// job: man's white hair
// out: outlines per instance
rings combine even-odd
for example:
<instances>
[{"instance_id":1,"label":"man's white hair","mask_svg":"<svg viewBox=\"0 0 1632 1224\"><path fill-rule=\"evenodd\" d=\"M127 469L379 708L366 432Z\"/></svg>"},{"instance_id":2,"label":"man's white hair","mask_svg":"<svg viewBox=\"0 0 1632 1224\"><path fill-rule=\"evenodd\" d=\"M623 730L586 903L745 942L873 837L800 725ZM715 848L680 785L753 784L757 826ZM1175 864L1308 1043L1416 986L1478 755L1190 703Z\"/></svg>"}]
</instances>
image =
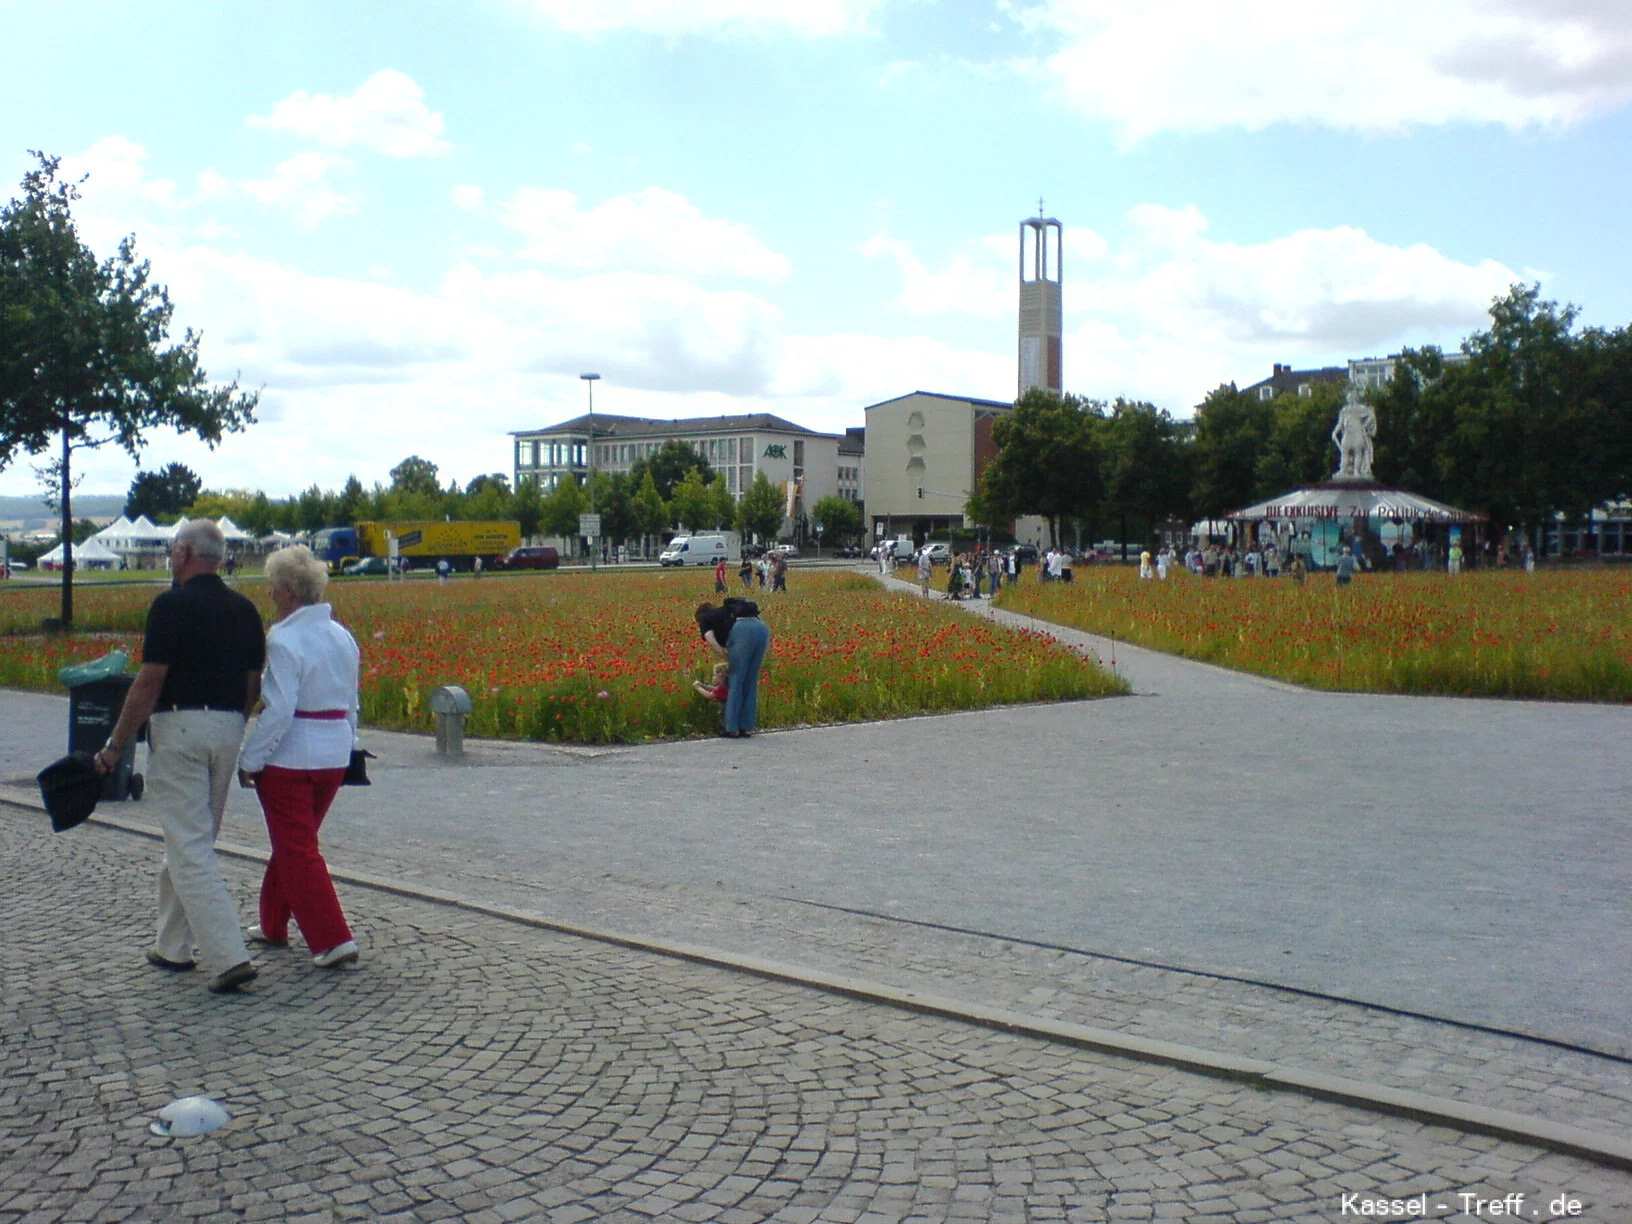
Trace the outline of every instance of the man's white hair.
<instances>
[{"instance_id":1,"label":"man's white hair","mask_svg":"<svg viewBox=\"0 0 1632 1224\"><path fill-rule=\"evenodd\" d=\"M226 545L223 533L216 523L207 519L191 520L176 531L175 542L189 548L198 560L218 564L225 559Z\"/></svg>"}]
</instances>

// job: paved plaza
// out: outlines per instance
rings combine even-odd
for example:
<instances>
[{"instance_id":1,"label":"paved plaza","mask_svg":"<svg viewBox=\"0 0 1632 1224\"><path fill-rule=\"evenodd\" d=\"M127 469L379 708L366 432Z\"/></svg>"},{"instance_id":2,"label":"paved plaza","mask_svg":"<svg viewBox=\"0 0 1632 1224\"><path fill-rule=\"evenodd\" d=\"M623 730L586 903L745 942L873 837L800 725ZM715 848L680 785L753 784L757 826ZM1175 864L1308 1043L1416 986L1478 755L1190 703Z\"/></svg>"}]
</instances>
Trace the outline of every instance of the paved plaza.
<instances>
[{"instance_id":1,"label":"paved plaza","mask_svg":"<svg viewBox=\"0 0 1632 1224\"><path fill-rule=\"evenodd\" d=\"M1321 695L1062 633L1128 675L1130 698L606 750L474 743L463 765L438 763L425 738L370 733L376 786L342 793L324 839L365 954L356 972L317 973L297 951L262 954L262 977L238 998L210 998L199 975L163 976L143 964L158 851L143 804L105 805L93 825L52 837L23 779L62 749L64 699L0 693L2 1079L0 1090L0 1221L240 1219L1344 1220L1366 1201L1427 1195L1425 1219L1489 1218L1474 1201L1524 1193L1524 1219L1632 1220L1632 1096L1627 785L1615 762L1632 726L1624 708ZM236 792L222 842L247 922L266 838L251 795ZM225 1102L235 1121L214 1136L160 1140L145 1125L171 1097L203 1092Z\"/></svg>"}]
</instances>

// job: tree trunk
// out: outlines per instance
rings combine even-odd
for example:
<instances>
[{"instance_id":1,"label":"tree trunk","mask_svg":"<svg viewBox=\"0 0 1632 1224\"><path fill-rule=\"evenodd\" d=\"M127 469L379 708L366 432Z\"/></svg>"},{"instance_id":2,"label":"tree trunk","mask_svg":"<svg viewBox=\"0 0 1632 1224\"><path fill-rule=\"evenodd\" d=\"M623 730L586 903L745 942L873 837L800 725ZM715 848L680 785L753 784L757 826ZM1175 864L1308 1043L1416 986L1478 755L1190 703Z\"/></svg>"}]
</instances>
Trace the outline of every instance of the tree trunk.
<instances>
[{"instance_id":1,"label":"tree trunk","mask_svg":"<svg viewBox=\"0 0 1632 1224\"><path fill-rule=\"evenodd\" d=\"M60 499L61 529L63 549L60 618L61 629L66 630L72 628L73 612L73 550L72 529L73 523L70 500L71 481L69 464L70 452L69 434L65 424L62 434L62 443Z\"/></svg>"}]
</instances>

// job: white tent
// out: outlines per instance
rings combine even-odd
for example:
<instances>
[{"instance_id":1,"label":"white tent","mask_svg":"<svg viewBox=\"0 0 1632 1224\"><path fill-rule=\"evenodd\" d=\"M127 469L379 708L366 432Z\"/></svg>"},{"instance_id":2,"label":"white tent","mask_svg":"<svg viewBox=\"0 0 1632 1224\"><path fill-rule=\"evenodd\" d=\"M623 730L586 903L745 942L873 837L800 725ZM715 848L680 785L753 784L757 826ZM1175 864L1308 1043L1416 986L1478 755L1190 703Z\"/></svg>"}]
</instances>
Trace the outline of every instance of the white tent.
<instances>
[{"instance_id":1,"label":"white tent","mask_svg":"<svg viewBox=\"0 0 1632 1224\"><path fill-rule=\"evenodd\" d=\"M172 541L178 530L190 521L186 516L182 516L171 524L152 527L155 537L163 541Z\"/></svg>"},{"instance_id":2,"label":"white tent","mask_svg":"<svg viewBox=\"0 0 1632 1224\"><path fill-rule=\"evenodd\" d=\"M224 515L217 522L226 541L230 543L253 543L255 538L235 524L229 516Z\"/></svg>"},{"instance_id":3,"label":"white tent","mask_svg":"<svg viewBox=\"0 0 1632 1224\"><path fill-rule=\"evenodd\" d=\"M74 562L76 566L97 567L111 567L119 564L121 559L119 555L100 543L94 536L73 547ZM56 567L62 564L64 550L60 542L55 548L40 557L39 564L43 567Z\"/></svg>"},{"instance_id":4,"label":"white tent","mask_svg":"<svg viewBox=\"0 0 1632 1224\"><path fill-rule=\"evenodd\" d=\"M125 516L121 516L90 538L105 544L116 547L126 542L130 537L132 524Z\"/></svg>"},{"instance_id":5,"label":"white tent","mask_svg":"<svg viewBox=\"0 0 1632 1224\"><path fill-rule=\"evenodd\" d=\"M168 538L165 533L167 529L158 527L143 513L129 525L129 540L138 545L156 544Z\"/></svg>"}]
</instances>

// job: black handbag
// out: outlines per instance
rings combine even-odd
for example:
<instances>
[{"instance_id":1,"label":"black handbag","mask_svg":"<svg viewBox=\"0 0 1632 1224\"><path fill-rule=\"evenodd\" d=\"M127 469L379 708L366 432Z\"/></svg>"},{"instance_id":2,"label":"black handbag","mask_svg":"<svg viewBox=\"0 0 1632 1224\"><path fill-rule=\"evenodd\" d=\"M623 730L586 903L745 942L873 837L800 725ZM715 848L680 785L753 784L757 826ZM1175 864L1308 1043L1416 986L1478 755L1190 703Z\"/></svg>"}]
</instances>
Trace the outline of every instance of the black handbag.
<instances>
[{"instance_id":1,"label":"black handbag","mask_svg":"<svg viewBox=\"0 0 1632 1224\"><path fill-rule=\"evenodd\" d=\"M369 786L371 782L367 775L366 760L375 758L375 754L360 748L351 750L349 762L341 785L352 786Z\"/></svg>"}]
</instances>

